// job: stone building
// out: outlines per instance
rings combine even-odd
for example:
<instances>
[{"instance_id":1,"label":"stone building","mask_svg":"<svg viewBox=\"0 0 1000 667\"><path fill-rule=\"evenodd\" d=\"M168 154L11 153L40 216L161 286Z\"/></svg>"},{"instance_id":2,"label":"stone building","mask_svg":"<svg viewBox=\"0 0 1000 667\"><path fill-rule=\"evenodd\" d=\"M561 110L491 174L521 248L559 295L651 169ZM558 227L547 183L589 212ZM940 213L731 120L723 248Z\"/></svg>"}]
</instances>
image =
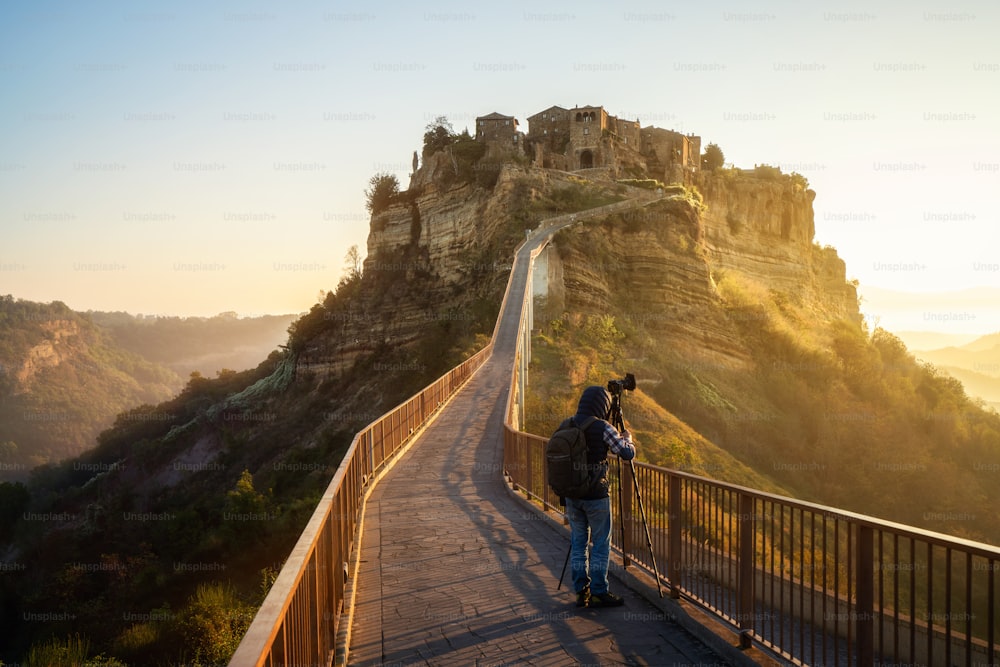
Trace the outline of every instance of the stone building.
<instances>
[{"instance_id":1,"label":"stone building","mask_svg":"<svg viewBox=\"0 0 1000 667\"><path fill-rule=\"evenodd\" d=\"M613 156L622 149L636 153L640 152L641 145L639 121L628 121L611 115L601 106L584 106L574 108L569 111L570 121L570 153L566 154L574 168L581 169L597 167L614 167L617 162Z\"/></svg>"},{"instance_id":2,"label":"stone building","mask_svg":"<svg viewBox=\"0 0 1000 667\"><path fill-rule=\"evenodd\" d=\"M476 139L481 141L494 142L510 148L519 148L522 134L518 130L518 120L514 117L494 112L484 116L476 117Z\"/></svg>"},{"instance_id":3,"label":"stone building","mask_svg":"<svg viewBox=\"0 0 1000 667\"><path fill-rule=\"evenodd\" d=\"M476 139L523 150L537 167L571 170L603 168L612 179L647 175L667 182L687 182L700 167L700 137L654 127L642 128L638 119L629 120L610 115L603 106L578 106L568 109L555 105L527 117L528 130L526 135L518 132L518 119L494 112L476 119Z\"/></svg>"},{"instance_id":4,"label":"stone building","mask_svg":"<svg viewBox=\"0 0 1000 667\"><path fill-rule=\"evenodd\" d=\"M553 150L562 151L569 139L570 133L570 111L559 106L552 106L527 118L529 125L527 140L544 144Z\"/></svg>"},{"instance_id":5,"label":"stone building","mask_svg":"<svg viewBox=\"0 0 1000 667\"><path fill-rule=\"evenodd\" d=\"M650 126L642 129L641 144L641 151L653 163L665 172L665 181L686 181L687 175L700 170L701 158L700 145L701 137L694 135L689 135Z\"/></svg>"}]
</instances>

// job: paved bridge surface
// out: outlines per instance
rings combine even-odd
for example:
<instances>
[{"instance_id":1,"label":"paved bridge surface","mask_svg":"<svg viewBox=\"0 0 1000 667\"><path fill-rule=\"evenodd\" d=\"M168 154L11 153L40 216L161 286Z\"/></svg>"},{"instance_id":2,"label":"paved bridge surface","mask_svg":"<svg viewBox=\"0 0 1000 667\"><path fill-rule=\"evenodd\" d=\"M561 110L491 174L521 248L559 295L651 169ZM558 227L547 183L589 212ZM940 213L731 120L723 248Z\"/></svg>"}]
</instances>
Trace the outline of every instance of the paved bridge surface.
<instances>
[{"instance_id":1,"label":"paved bridge surface","mask_svg":"<svg viewBox=\"0 0 1000 667\"><path fill-rule=\"evenodd\" d=\"M556 589L568 545L568 537L511 495L501 476L503 424L527 265L525 255L540 239L526 245L519 256L492 357L459 392L371 492L365 513L348 661L351 665L702 665L732 664L647 601L612 578L612 590L624 596L626 605L615 609L577 609L568 573L560 591Z\"/></svg>"}]
</instances>

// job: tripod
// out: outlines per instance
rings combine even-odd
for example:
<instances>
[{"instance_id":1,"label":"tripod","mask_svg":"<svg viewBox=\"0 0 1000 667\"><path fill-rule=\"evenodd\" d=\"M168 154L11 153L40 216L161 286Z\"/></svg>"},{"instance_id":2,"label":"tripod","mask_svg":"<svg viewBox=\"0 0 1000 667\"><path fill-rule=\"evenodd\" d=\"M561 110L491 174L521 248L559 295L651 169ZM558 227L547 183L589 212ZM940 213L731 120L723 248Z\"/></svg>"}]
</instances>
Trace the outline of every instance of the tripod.
<instances>
[{"instance_id":1,"label":"tripod","mask_svg":"<svg viewBox=\"0 0 1000 667\"><path fill-rule=\"evenodd\" d=\"M663 592L661 586L650 534L643 504L641 493L635 473L634 460L628 459L630 468L634 491L637 498L646 539L656 580L659 597L663 598ZM620 400L621 396L621 386L612 391L612 404L609 415L609 421L619 432L623 432L625 429ZM621 458L618 457L618 497L623 563L623 567L627 568L628 558L624 551L625 537L624 515L622 489L622 475ZM571 554L572 548L572 542L567 552L557 588L560 589Z\"/></svg>"},{"instance_id":2,"label":"tripod","mask_svg":"<svg viewBox=\"0 0 1000 667\"><path fill-rule=\"evenodd\" d=\"M643 503L641 492L635 472L634 459L628 459L634 492L637 499L647 544L656 581L658 594L661 599L663 594L651 539ZM628 558L625 552L625 530L622 485L622 469L621 458L618 457L618 495L621 538L623 561L623 567L627 568ZM612 403L609 420L620 432L625 430L621 406L621 389L612 393Z\"/></svg>"}]
</instances>

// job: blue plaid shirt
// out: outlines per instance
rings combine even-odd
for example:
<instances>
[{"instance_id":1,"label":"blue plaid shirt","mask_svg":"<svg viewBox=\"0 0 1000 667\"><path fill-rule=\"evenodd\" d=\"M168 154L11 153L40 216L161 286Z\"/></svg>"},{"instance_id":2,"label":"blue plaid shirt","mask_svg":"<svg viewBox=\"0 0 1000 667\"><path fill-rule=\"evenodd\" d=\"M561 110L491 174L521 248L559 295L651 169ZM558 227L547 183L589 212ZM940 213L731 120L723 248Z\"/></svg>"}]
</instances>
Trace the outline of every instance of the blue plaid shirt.
<instances>
[{"instance_id":1,"label":"blue plaid shirt","mask_svg":"<svg viewBox=\"0 0 1000 667\"><path fill-rule=\"evenodd\" d=\"M608 422L603 421L603 428L602 437L603 441L608 447L610 452L626 460L634 459L635 451L634 445L631 440L631 434L627 429L620 433Z\"/></svg>"}]
</instances>

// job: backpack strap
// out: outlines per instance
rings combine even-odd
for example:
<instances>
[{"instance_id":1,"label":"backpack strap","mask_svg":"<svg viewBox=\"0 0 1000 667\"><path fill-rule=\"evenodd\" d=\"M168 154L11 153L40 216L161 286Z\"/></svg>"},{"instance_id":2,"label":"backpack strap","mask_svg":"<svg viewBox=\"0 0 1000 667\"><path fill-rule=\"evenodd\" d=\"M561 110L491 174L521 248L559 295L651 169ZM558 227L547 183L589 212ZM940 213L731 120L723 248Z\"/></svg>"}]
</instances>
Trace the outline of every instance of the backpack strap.
<instances>
[{"instance_id":1,"label":"backpack strap","mask_svg":"<svg viewBox=\"0 0 1000 667\"><path fill-rule=\"evenodd\" d=\"M585 419L581 425L577 425L575 421L575 416L569 419L569 426L573 427L577 427L584 431L593 423L599 419L595 416L591 416Z\"/></svg>"}]
</instances>

